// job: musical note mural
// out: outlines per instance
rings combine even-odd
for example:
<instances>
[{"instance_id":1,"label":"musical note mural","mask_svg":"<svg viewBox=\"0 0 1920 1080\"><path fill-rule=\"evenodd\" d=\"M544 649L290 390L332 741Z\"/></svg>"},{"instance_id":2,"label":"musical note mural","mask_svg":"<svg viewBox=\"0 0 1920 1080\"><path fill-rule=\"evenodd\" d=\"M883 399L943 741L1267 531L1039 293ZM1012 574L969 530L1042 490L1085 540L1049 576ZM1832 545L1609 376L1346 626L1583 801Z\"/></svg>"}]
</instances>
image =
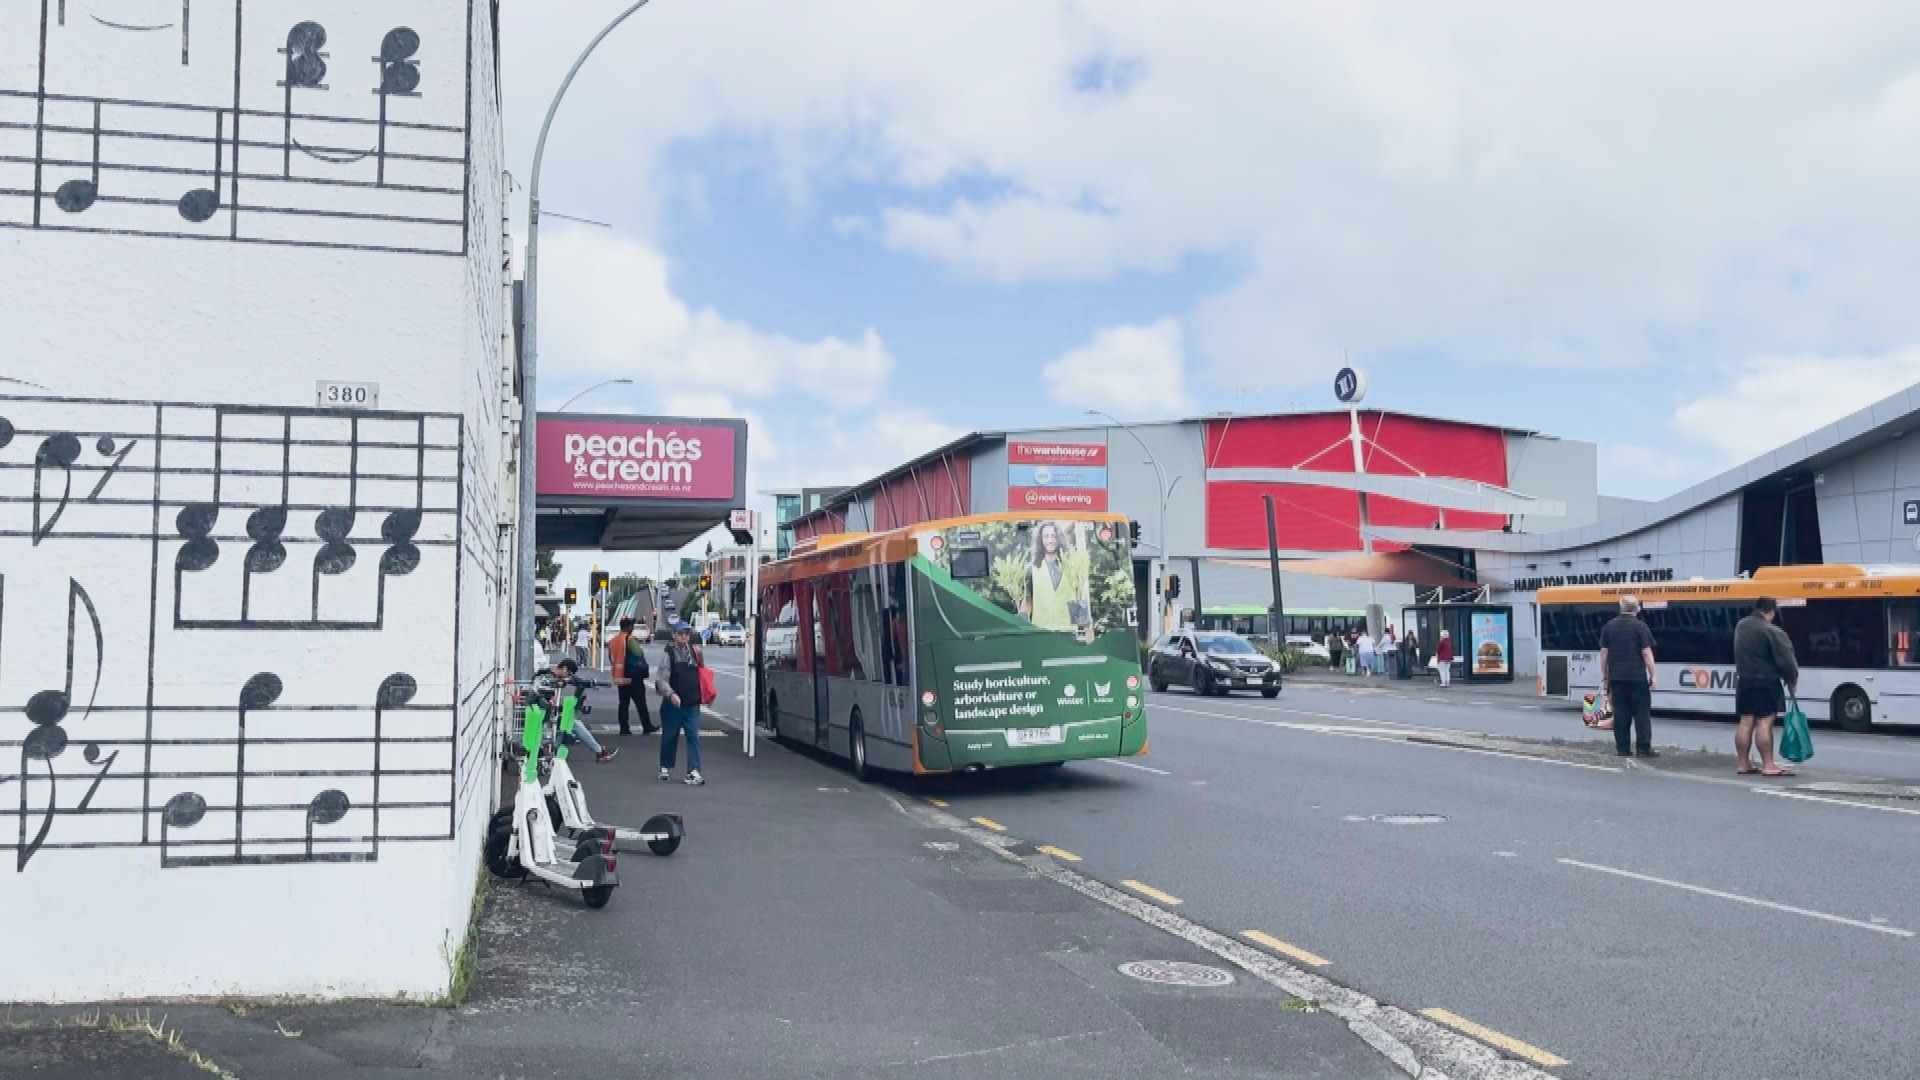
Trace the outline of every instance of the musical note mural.
<instances>
[{"instance_id":1,"label":"musical note mural","mask_svg":"<svg viewBox=\"0 0 1920 1080\"><path fill-rule=\"evenodd\" d=\"M23 874L47 851L152 848L161 869L378 861L388 844L454 839L463 773L458 670L426 671L407 663L425 637L453 633L466 522L461 415L0 395L0 849ZM391 665L378 678L328 660L353 637L372 639ZM258 669L260 656L278 657L279 667Z\"/></svg>"},{"instance_id":2,"label":"musical note mural","mask_svg":"<svg viewBox=\"0 0 1920 1080\"><path fill-rule=\"evenodd\" d=\"M457 256L467 254L470 219L469 63L472 5L466 0L466 36L418 30L418 25L446 26L444 2L406 0L360 5L288 0L0 0L0 226Z\"/></svg>"}]
</instances>

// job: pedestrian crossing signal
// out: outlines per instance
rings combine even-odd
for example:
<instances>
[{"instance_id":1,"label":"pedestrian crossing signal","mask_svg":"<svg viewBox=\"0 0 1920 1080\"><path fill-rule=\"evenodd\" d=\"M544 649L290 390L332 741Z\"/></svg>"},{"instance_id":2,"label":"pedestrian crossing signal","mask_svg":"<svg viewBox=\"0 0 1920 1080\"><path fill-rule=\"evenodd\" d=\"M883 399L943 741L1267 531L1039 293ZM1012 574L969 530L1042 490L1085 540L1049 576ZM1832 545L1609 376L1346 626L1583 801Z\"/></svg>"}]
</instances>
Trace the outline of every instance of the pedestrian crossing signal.
<instances>
[{"instance_id":1,"label":"pedestrian crossing signal","mask_svg":"<svg viewBox=\"0 0 1920 1080\"><path fill-rule=\"evenodd\" d=\"M1128 531L1130 544L1137 546L1141 539L1141 527L1138 521L1128 521Z\"/></svg>"},{"instance_id":2,"label":"pedestrian crossing signal","mask_svg":"<svg viewBox=\"0 0 1920 1080\"><path fill-rule=\"evenodd\" d=\"M567 587L564 593L564 602L566 606L571 607L577 603L577 588L573 587Z\"/></svg>"}]
</instances>

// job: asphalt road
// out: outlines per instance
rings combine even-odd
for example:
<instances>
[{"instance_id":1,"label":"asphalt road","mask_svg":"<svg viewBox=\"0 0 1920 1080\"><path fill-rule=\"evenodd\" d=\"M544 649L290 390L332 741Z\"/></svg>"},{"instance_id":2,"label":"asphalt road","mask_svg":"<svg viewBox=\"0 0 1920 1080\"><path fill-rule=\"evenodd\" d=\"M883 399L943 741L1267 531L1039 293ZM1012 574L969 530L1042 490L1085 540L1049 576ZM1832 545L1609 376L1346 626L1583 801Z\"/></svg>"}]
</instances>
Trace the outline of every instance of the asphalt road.
<instances>
[{"instance_id":1,"label":"asphalt road","mask_svg":"<svg viewBox=\"0 0 1920 1080\"><path fill-rule=\"evenodd\" d=\"M1912 887L1920 813L1770 796L1752 783L1481 754L1381 737L1411 727L1578 739L1592 736L1567 709L1461 687L1423 692L1294 684L1279 699L1202 699L1177 691L1150 697L1151 754L1137 759L1076 763L1049 774L1011 773L894 785L1073 856L1075 869L1136 891L1224 934L1259 933L1270 950L1327 962L1314 970L1387 1002L1479 1024L1487 1041L1508 1037L1570 1078L1816 1078L1909 1075L1920 1050L1911 992L1920 984L1920 892ZM1821 762L1883 776L1920 774L1920 746L1898 736L1816 733ZM1717 721L1661 718L1658 742L1725 748L1732 728ZM716 651L724 695L735 661Z\"/></svg>"}]
</instances>

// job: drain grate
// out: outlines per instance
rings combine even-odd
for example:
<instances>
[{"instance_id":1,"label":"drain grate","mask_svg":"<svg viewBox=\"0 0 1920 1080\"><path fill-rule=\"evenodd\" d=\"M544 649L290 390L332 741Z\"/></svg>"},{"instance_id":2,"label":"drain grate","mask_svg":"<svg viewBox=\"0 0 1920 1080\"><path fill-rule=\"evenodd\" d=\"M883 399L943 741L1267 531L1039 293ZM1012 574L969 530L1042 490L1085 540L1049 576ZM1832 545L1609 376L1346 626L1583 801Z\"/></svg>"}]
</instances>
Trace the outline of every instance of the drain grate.
<instances>
[{"instance_id":1,"label":"drain grate","mask_svg":"<svg viewBox=\"0 0 1920 1080\"><path fill-rule=\"evenodd\" d=\"M1118 970L1123 974L1139 980L1158 984L1187 987L1223 987L1234 983L1234 976L1226 970L1209 966L1175 961L1134 961L1120 964Z\"/></svg>"},{"instance_id":2,"label":"drain grate","mask_svg":"<svg viewBox=\"0 0 1920 1080\"><path fill-rule=\"evenodd\" d=\"M1368 822L1393 825L1421 825L1442 823L1446 820L1444 816L1435 814L1376 814L1374 815L1346 815L1341 820L1349 822Z\"/></svg>"}]
</instances>

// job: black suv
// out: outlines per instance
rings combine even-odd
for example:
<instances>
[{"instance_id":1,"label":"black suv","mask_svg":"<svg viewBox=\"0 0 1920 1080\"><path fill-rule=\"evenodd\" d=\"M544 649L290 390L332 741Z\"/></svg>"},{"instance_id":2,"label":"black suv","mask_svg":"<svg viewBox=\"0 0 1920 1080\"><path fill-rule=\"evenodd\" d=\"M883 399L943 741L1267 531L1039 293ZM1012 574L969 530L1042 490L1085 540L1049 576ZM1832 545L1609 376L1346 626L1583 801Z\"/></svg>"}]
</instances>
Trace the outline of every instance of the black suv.
<instances>
[{"instance_id":1,"label":"black suv","mask_svg":"<svg viewBox=\"0 0 1920 1080\"><path fill-rule=\"evenodd\" d=\"M1150 656L1147 675L1153 691L1164 691L1172 683L1189 686L1201 695L1226 694L1236 689L1257 689L1267 698L1277 697L1281 688L1281 671L1276 663L1255 649L1245 638L1231 632L1201 632L1183 631L1164 636L1156 643Z\"/></svg>"}]
</instances>

